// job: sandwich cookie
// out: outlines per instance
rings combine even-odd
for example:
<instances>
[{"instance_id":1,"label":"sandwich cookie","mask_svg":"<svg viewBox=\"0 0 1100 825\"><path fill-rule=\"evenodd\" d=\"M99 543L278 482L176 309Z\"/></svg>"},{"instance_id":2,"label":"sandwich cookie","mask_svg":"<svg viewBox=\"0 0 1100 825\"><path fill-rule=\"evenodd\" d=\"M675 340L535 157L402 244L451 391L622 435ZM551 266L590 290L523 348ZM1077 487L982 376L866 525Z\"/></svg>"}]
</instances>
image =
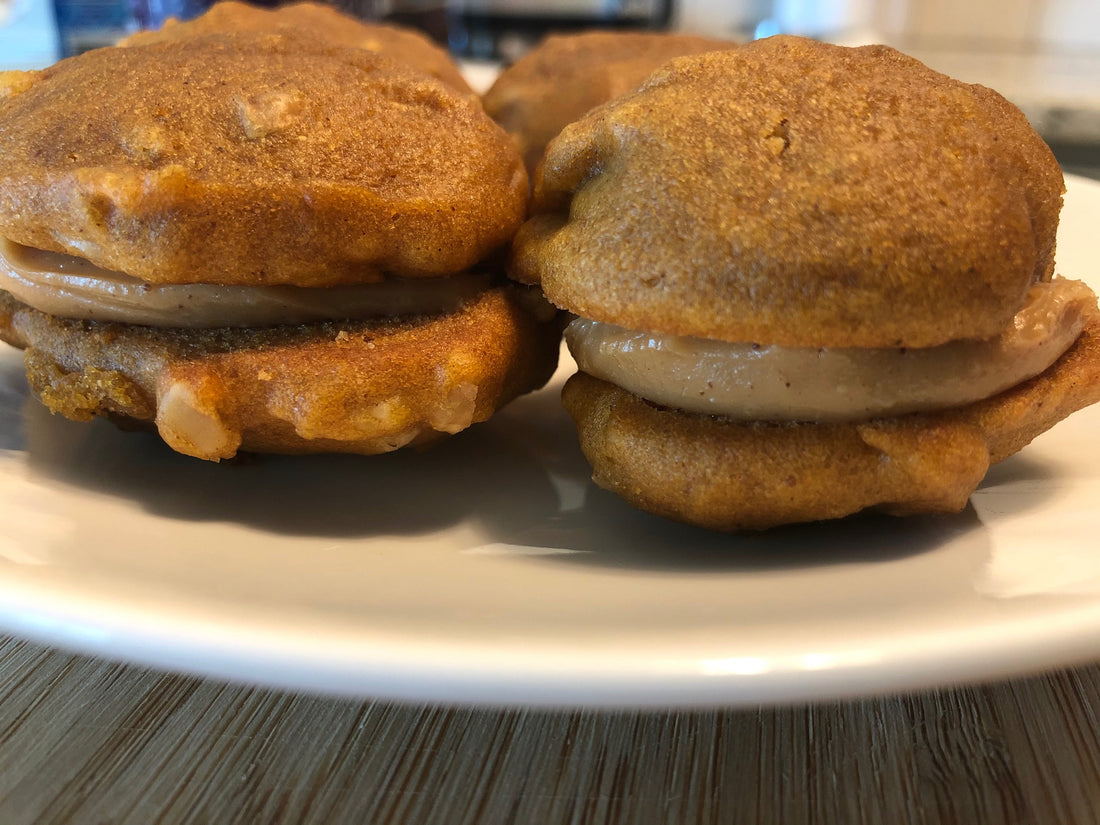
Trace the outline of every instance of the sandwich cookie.
<instances>
[{"instance_id":1,"label":"sandwich cookie","mask_svg":"<svg viewBox=\"0 0 1100 825\"><path fill-rule=\"evenodd\" d=\"M25 351L30 386L51 410L82 421L99 415L153 426L176 451L216 461L239 451L378 453L456 433L548 379L557 357L558 327L530 290L500 283L491 260L522 220L528 191L526 172L507 135L466 94L375 53L301 36L231 32L86 53L39 72L0 75L0 337Z\"/></svg>"},{"instance_id":2,"label":"sandwich cookie","mask_svg":"<svg viewBox=\"0 0 1100 825\"><path fill-rule=\"evenodd\" d=\"M637 91L595 110L552 141L534 184L534 213L513 242L512 277L542 287L550 301L576 315L565 335L580 369L562 393L598 483L651 513L719 530L747 530L843 516L871 507L897 514L959 511L993 462L1003 460L1062 418L1100 398L1100 335L1095 295L1081 282L1053 277L1055 238L1063 190L1062 174L1049 149L1015 107L991 90L954 81L887 47L846 48L778 36L731 51L677 59L652 75Z\"/></svg>"}]
</instances>

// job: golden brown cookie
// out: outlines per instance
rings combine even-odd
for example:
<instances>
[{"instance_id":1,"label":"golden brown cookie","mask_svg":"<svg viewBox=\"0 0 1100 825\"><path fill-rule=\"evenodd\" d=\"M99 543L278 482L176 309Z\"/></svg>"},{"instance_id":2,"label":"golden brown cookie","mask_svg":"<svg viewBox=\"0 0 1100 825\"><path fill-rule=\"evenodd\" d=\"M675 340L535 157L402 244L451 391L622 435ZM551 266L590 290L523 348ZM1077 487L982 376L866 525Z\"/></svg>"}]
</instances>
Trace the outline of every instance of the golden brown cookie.
<instances>
[{"instance_id":1,"label":"golden brown cookie","mask_svg":"<svg viewBox=\"0 0 1100 825\"><path fill-rule=\"evenodd\" d=\"M529 172L533 172L549 142L568 124L578 119L594 107L633 90L655 69L674 57L736 47L731 41L688 35L653 32L594 31L576 34L550 35L520 59L504 70L483 98L486 110L516 138Z\"/></svg>"},{"instance_id":2,"label":"golden brown cookie","mask_svg":"<svg viewBox=\"0 0 1100 825\"><path fill-rule=\"evenodd\" d=\"M579 372L566 383L562 400L577 425L583 452L592 465L594 481L641 509L673 519L720 531L759 530L783 524L836 518L871 508L897 515L961 511L991 465L1013 454L1074 411L1100 401L1100 323L1095 322L1055 366L1034 379L985 401L941 412L836 424L804 422L744 422L658 407L614 385Z\"/></svg>"},{"instance_id":3,"label":"golden brown cookie","mask_svg":"<svg viewBox=\"0 0 1100 825\"><path fill-rule=\"evenodd\" d=\"M0 101L0 235L30 246L81 255L101 266L154 282L320 286L376 280L385 272L411 277L443 275L467 268L509 240L525 213L527 177L510 139L472 99L405 66L368 51L278 35L234 32L126 48L95 50L28 76L8 76L15 93Z\"/></svg>"},{"instance_id":4,"label":"golden brown cookie","mask_svg":"<svg viewBox=\"0 0 1100 825\"><path fill-rule=\"evenodd\" d=\"M581 317L566 335L583 369L562 393L598 482L644 510L713 529L743 530L844 516L871 507L897 514L959 511L990 467L1069 414L1100 399L1100 318L1091 289L1051 276L1063 181L1056 161L1019 111L989 89L958 83L885 46L850 49L779 36L732 51L676 59L652 75L638 90L591 112L552 141L535 181L533 215L513 241L512 276L541 287L555 304ZM906 414L868 413L867 409L907 409L878 369L903 362L935 364L929 386L950 388L935 401ZM994 376L1000 383L969 397L976 376ZM1015 372L1025 356L1038 356L1026 372ZM995 356L1019 344L1020 359ZM768 413L743 415L750 402Z\"/></svg>"},{"instance_id":5,"label":"golden brown cookie","mask_svg":"<svg viewBox=\"0 0 1100 825\"><path fill-rule=\"evenodd\" d=\"M238 450L277 453L342 452L372 454L430 442L484 420L512 398L543 385L555 367L559 339L555 325L531 310L515 287L498 287L449 314L360 321L341 321L261 328L177 329L59 319L24 306L0 290L0 338L27 350L28 379L33 390L52 411L80 421L103 415L149 424L176 451L212 461L232 457Z\"/></svg>"},{"instance_id":6,"label":"golden brown cookie","mask_svg":"<svg viewBox=\"0 0 1100 825\"><path fill-rule=\"evenodd\" d=\"M1051 277L1063 181L1054 156L1019 111L992 90L951 79L888 47L845 48L792 37L775 37L729 51L676 59L637 90L566 128L551 145L534 190L534 219L524 226L515 247L514 277L542 285L550 300L582 316L638 329L735 341L756 341L795 346L931 346L951 339L994 336L1011 320L1033 280Z\"/></svg>"},{"instance_id":7,"label":"golden brown cookie","mask_svg":"<svg viewBox=\"0 0 1100 825\"><path fill-rule=\"evenodd\" d=\"M367 23L342 13L329 5L309 2L293 3L275 8L263 8L232 0L222 0L198 17L184 22L171 18L159 29L138 32L123 39L119 44L125 46L140 45L218 32L247 31L288 35L310 34L335 44L369 50L415 67L464 93L473 93L457 66L446 51L420 32L391 24Z\"/></svg>"},{"instance_id":8,"label":"golden brown cookie","mask_svg":"<svg viewBox=\"0 0 1100 825\"><path fill-rule=\"evenodd\" d=\"M51 410L80 421L99 416L154 426L173 450L216 461L239 451L379 453L457 433L549 378L557 359L559 332L553 309L529 288L497 284L500 266L490 256L510 238L524 213L527 178L513 143L472 98L387 57L305 36L230 32L86 53L40 72L0 78L0 338L25 350L30 387Z\"/></svg>"}]
</instances>

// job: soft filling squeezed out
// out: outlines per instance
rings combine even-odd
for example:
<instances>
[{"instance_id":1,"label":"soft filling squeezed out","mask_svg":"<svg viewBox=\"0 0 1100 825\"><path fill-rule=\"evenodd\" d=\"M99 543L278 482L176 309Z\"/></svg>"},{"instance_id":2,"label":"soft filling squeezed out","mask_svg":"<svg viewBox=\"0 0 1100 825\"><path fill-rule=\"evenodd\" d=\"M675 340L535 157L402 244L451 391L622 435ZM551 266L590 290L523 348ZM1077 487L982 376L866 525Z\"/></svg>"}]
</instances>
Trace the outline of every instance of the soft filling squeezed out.
<instances>
[{"instance_id":1,"label":"soft filling squeezed out","mask_svg":"<svg viewBox=\"0 0 1100 825\"><path fill-rule=\"evenodd\" d=\"M841 421L955 407L991 396L1041 373L1071 346L1096 310L1096 298L1087 286L1077 281L1058 279L1031 287L1026 304L1006 331L996 339L957 341L926 349L791 348L732 343L689 337L652 335L585 319L575 319L566 330L566 341L581 370L661 405L689 411L751 420Z\"/></svg>"},{"instance_id":2,"label":"soft filling squeezed out","mask_svg":"<svg viewBox=\"0 0 1100 825\"><path fill-rule=\"evenodd\" d=\"M361 285L314 288L287 286L253 287L198 284L151 284L123 274L102 269L79 257L35 249L0 238L0 287L31 307L58 317L172 327L260 326L334 319L349 319L449 311L475 296L489 284L488 275L471 273L445 278L391 280Z\"/></svg>"}]
</instances>

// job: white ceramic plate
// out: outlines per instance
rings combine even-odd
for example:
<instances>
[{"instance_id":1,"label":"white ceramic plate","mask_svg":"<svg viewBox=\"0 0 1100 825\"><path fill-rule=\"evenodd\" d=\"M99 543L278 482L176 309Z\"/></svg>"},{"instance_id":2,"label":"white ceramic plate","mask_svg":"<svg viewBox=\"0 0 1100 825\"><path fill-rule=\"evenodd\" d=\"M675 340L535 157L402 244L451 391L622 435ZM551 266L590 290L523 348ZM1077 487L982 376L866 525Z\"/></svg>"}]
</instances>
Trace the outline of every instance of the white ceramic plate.
<instances>
[{"instance_id":1,"label":"white ceramic plate","mask_svg":"<svg viewBox=\"0 0 1100 825\"><path fill-rule=\"evenodd\" d=\"M1080 412L992 471L963 514L942 518L861 517L741 538L712 534L648 517L594 487L556 395L567 366L549 388L515 403L494 420L431 451L374 457L265 458L220 466L177 456L149 435L121 433L105 422L83 425L52 417L28 397L17 351L0 349L0 627L16 634L91 653L227 678L329 693L449 702L625 705L736 704L829 698L1003 676L1100 657L1100 409ZM1071 179L1059 254L1059 272L1077 277L1097 274L1100 184Z\"/></svg>"}]
</instances>

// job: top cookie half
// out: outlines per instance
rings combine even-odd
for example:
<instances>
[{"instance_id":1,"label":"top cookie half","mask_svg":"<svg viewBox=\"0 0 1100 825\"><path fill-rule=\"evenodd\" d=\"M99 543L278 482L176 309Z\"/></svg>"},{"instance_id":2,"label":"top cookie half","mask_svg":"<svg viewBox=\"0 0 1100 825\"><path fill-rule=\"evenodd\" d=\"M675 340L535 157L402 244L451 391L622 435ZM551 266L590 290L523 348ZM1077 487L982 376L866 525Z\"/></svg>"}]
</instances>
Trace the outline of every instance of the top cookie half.
<instances>
[{"instance_id":1,"label":"top cookie half","mask_svg":"<svg viewBox=\"0 0 1100 825\"><path fill-rule=\"evenodd\" d=\"M530 172L534 171L548 143L568 124L579 119L594 107L633 90L655 69L675 57L737 47L733 42L690 35L659 32L618 31L592 31L579 33L549 35L524 56L503 71L482 99L486 111L510 133L514 135Z\"/></svg>"},{"instance_id":2,"label":"top cookie half","mask_svg":"<svg viewBox=\"0 0 1100 825\"><path fill-rule=\"evenodd\" d=\"M184 22L170 18L160 29L136 32L121 41L120 45L142 45L167 40L182 39L215 32L248 31L293 35L307 33L332 43L369 50L411 65L465 93L472 93L457 65L446 51L421 32L389 24L368 23L341 13L334 6L311 2L292 3L273 8L259 7L235 0L220 0L202 15Z\"/></svg>"},{"instance_id":3,"label":"top cookie half","mask_svg":"<svg viewBox=\"0 0 1100 825\"><path fill-rule=\"evenodd\" d=\"M792 37L774 37L731 51L677 59L653 74L637 91L593 111L552 141L535 184L534 216L521 230L513 248L513 277L542 285L550 300L582 316L637 330L790 346L925 347L956 339L991 337L1008 325L1033 282L1051 278L1063 180L1053 155L1019 110L988 88L957 82L888 47L845 48Z\"/></svg>"},{"instance_id":4,"label":"top cookie half","mask_svg":"<svg viewBox=\"0 0 1100 825\"><path fill-rule=\"evenodd\" d=\"M308 38L239 32L84 53L39 72L0 74L0 235L26 245L83 256L99 266L153 282L320 286L376 280L386 273L407 276L447 275L469 267L510 239L523 217L528 192L526 174L512 142L473 99L421 73L373 53Z\"/></svg>"}]
</instances>

